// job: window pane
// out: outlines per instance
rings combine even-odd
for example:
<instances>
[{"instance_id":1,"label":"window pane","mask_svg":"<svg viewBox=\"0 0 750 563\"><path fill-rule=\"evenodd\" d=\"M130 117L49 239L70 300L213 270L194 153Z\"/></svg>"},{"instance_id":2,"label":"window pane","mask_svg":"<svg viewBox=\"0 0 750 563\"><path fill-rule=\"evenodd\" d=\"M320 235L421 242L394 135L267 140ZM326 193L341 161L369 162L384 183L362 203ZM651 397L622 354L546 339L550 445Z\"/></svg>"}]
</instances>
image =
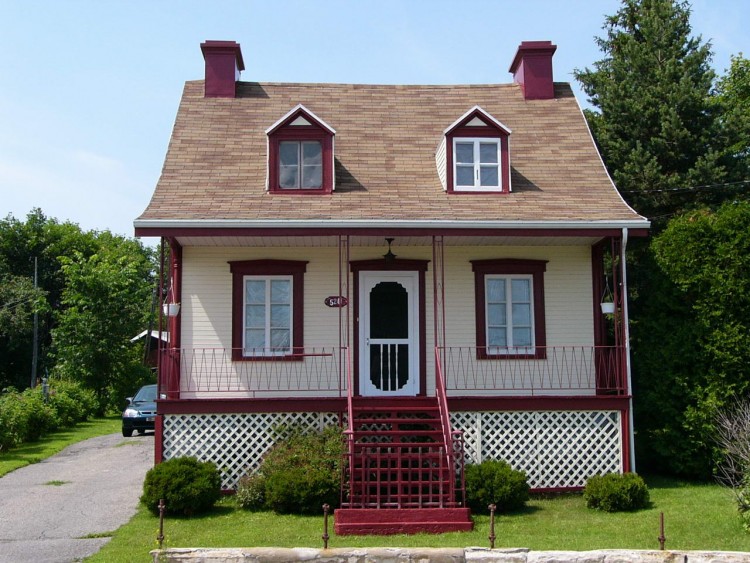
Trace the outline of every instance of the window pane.
<instances>
[{"instance_id":1,"label":"window pane","mask_svg":"<svg viewBox=\"0 0 750 563\"><path fill-rule=\"evenodd\" d=\"M271 347L275 349L281 348L284 349L288 349L290 346L290 333L288 329L271 329Z\"/></svg>"},{"instance_id":2,"label":"window pane","mask_svg":"<svg viewBox=\"0 0 750 563\"><path fill-rule=\"evenodd\" d=\"M265 305L248 305L246 308L246 317L245 322L247 328L265 328Z\"/></svg>"},{"instance_id":3,"label":"window pane","mask_svg":"<svg viewBox=\"0 0 750 563\"><path fill-rule=\"evenodd\" d=\"M271 305L271 311L270 326L273 328L290 328L290 309L289 305Z\"/></svg>"},{"instance_id":4,"label":"window pane","mask_svg":"<svg viewBox=\"0 0 750 563\"><path fill-rule=\"evenodd\" d=\"M522 346L532 346L531 332L531 328L513 328L513 346L519 347Z\"/></svg>"},{"instance_id":5,"label":"window pane","mask_svg":"<svg viewBox=\"0 0 750 563\"><path fill-rule=\"evenodd\" d=\"M299 155L299 142L281 142L279 145L279 159L281 165L285 166L289 165L294 166L298 165Z\"/></svg>"},{"instance_id":6,"label":"window pane","mask_svg":"<svg viewBox=\"0 0 750 563\"><path fill-rule=\"evenodd\" d=\"M298 188L298 166L280 166L279 173L279 184L281 188Z\"/></svg>"},{"instance_id":7,"label":"window pane","mask_svg":"<svg viewBox=\"0 0 750 563\"><path fill-rule=\"evenodd\" d=\"M493 142L494 143L480 143L480 163L498 163L498 147L497 143Z\"/></svg>"},{"instance_id":8,"label":"window pane","mask_svg":"<svg viewBox=\"0 0 750 563\"><path fill-rule=\"evenodd\" d=\"M494 166L482 166L480 169L480 186L494 187L499 186L498 175L498 168Z\"/></svg>"},{"instance_id":9,"label":"window pane","mask_svg":"<svg viewBox=\"0 0 750 563\"><path fill-rule=\"evenodd\" d=\"M246 334L245 341L245 349L260 348L265 348L265 331L262 329L249 329L244 333Z\"/></svg>"},{"instance_id":10,"label":"window pane","mask_svg":"<svg viewBox=\"0 0 750 563\"><path fill-rule=\"evenodd\" d=\"M473 164L474 160L473 151L473 143L456 143L455 154L457 163L465 163Z\"/></svg>"},{"instance_id":11,"label":"window pane","mask_svg":"<svg viewBox=\"0 0 750 563\"><path fill-rule=\"evenodd\" d=\"M493 303L506 302L505 291L505 279L487 279L487 301Z\"/></svg>"},{"instance_id":12,"label":"window pane","mask_svg":"<svg viewBox=\"0 0 750 563\"><path fill-rule=\"evenodd\" d=\"M291 300L290 297L291 294L290 289L291 284L289 280L271 280L271 303L289 304Z\"/></svg>"},{"instance_id":13,"label":"window pane","mask_svg":"<svg viewBox=\"0 0 750 563\"><path fill-rule=\"evenodd\" d=\"M507 346L507 334L505 328L490 328L488 331L488 339L487 346L499 346L503 347Z\"/></svg>"},{"instance_id":14,"label":"window pane","mask_svg":"<svg viewBox=\"0 0 750 563\"><path fill-rule=\"evenodd\" d=\"M461 166L457 166L456 171L456 186L474 186L474 170L473 166L471 167Z\"/></svg>"},{"instance_id":15,"label":"window pane","mask_svg":"<svg viewBox=\"0 0 750 563\"><path fill-rule=\"evenodd\" d=\"M303 165L322 165L322 151L320 142L316 141L302 143L303 159Z\"/></svg>"},{"instance_id":16,"label":"window pane","mask_svg":"<svg viewBox=\"0 0 750 563\"><path fill-rule=\"evenodd\" d=\"M529 304L512 304L512 318L514 326L531 326L531 308Z\"/></svg>"},{"instance_id":17,"label":"window pane","mask_svg":"<svg viewBox=\"0 0 750 563\"><path fill-rule=\"evenodd\" d=\"M514 303L523 302L530 302L530 279L512 279L512 299Z\"/></svg>"},{"instance_id":18,"label":"window pane","mask_svg":"<svg viewBox=\"0 0 750 563\"><path fill-rule=\"evenodd\" d=\"M302 188L320 188L322 185L322 165L309 166L307 165L303 167L302 180Z\"/></svg>"},{"instance_id":19,"label":"window pane","mask_svg":"<svg viewBox=\"0 0 750 563\"><path fill-rule=\"evenodd\" d=\"M246 280L246 304L265 304L265 300L266 284L265 280Z\"/></svg>"},{"instance_id":20,"label":"window pane","mask_svg":"<svg viewBox=\"0 0 750 563\"><path fill-rule=\"evenodd\" d=\"M492 304L488 305L487 312L487 324L494 327L501 326L505 326L507 323L507 318L506 307L504 304L500 305Z\"/></svg>"}]
</instances>

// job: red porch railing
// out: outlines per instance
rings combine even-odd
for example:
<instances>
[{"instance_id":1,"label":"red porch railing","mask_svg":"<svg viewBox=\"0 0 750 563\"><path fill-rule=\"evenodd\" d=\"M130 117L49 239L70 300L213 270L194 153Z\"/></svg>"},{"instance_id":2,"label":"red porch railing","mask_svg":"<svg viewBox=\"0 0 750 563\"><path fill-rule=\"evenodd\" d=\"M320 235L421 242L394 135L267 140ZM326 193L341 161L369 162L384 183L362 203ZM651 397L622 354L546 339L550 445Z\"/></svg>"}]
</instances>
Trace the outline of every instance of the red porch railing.
<instances>
[{"instance_id":1,"label":"red porch railing","mask_svg":"<svg viewBox=\"0 0 750 563\"><path fill-rule=\"evenodd\" d=\"M168 398L176 398L186 393L246 393L250 397L278 394L282 396L302 396L320 394L342 396L346 391L347 380L340 375L342 350L335 347L295 348L291 350L265 350L263 355L259 354L244 361L233 361L233 350L229 348L166 349L162 351L161 366L162 394L166 393Z\"/></svg>"},{"instance_id":2,"label":"red porch railing","mask_svg":"<svg viewBox=\"0 0 750 563\"><path fill-rule=\"evenodd\" d=\"M442 372L447 392L468 392L495 391L521 395L552 394L563 392L567 394L606 394L621 395L627 393L624 354L624 347L566 346L501 349L495 347L490 350L491 358L487 359L487 349L466 346L437 348L436 353L437 372Z\"/></svg>"}]
</instances>

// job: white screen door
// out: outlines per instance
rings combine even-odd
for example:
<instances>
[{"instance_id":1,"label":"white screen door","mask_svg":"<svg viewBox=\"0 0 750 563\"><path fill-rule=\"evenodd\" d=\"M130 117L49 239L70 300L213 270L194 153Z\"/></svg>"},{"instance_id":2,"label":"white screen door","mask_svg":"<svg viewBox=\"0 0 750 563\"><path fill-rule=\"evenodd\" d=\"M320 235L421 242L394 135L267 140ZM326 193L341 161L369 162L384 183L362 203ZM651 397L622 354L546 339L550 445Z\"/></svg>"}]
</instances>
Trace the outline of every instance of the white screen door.
<instances>
[{"instance_id":1,"label":"white screen door","mask_svg":"<svg viewBox=\"0 0 750 563\"><path fill-rule=\"evenodd\" d=\"M359 329L360 347L359 372L360 394L364 396L412 396L418 394L419 380L419 319L418 310L419 298L418 272L372 272L362 271L360 275L360 316Z\"/></svg>"}]
</instances>

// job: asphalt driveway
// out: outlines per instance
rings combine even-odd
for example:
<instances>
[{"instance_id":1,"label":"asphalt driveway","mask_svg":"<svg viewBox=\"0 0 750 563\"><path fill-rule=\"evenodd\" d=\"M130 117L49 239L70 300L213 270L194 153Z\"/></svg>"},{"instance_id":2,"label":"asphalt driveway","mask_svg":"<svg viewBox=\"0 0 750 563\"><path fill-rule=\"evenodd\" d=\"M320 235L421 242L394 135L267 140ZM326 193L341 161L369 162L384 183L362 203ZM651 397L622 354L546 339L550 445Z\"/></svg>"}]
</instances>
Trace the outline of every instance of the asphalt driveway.
<instances>
[{"instance_id":1,"label":"asphalt driveway","mask_svg":"<svg viewBox=\"0 0 750 563\"><path fill-rule=\"evenodd\" d=\"M111 434L75 444L42 462L19 469L0 478L0 563L51 562L60 563L78 561L98 551L110 539L106 537L83 538L92 535L105 535L126 523L136 511L145 473L153 464L154 441L153 434L124 438L119 434Z\"/></svg>"}]
</instances>

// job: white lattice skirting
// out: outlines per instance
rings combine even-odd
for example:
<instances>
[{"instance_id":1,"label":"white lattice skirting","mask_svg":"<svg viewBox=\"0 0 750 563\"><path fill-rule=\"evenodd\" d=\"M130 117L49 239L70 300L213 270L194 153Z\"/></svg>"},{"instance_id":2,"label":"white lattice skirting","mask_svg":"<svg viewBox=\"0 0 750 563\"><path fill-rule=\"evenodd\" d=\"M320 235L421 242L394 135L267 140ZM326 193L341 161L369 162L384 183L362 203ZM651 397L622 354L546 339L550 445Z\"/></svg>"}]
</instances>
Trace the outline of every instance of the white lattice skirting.
<instances>
[{"instance_id":1,"label":"white lattice skirting","mask_svg":"<svg viewBox=\"0 0 750 563\"><path fill-rule=\"evenodd\" d=\"M617 411L552 411L534 412L521 411L517 412L451 412L452 428L464 431L466 463L477 463L489 459L503 459L515 468L526 471L530 486L534 488L565 488L582 487L590 475L622 471L622 450L621 413ZM226 489L235 488L240 477L257 469L263 456L284 433L284 427L298 426L317 430L339 422L336 413L247 413L243 414L193 414L165 415L163 421L163 454L165 459L183 456L194 456L199 459L213 461L223 472L222 486Z\"/></svg>"},{"instance_id":2,"label":"white lattice skirting","mask_svg":"<svg viewBox=\"0 0 750 563\"><path fill-rule=\"evenodd\" d=\"M537 412L520 411L516 412L451 412L451 422L453 430L463 430L466 463L477 463L490 459L507 461L513 468L526 472L531 488L567 488L584 487L587 478L593 475L622 471L622 434L621 413L617 411L543 411Z\"/></svg>"}]
</instances>

